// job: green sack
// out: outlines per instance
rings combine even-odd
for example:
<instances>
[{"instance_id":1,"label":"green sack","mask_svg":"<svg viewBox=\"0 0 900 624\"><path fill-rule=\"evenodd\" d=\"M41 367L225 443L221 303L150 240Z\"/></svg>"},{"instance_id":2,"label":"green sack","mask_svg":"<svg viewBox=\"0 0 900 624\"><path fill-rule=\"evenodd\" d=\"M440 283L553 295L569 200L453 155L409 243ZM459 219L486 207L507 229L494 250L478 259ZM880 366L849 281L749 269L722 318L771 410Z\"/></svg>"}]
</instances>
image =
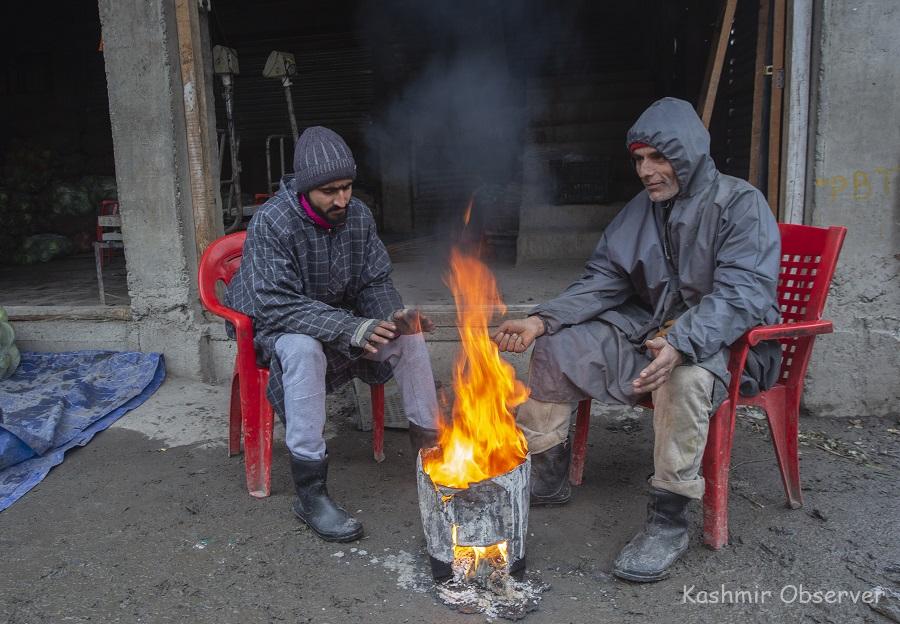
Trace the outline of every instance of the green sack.
<instances>
[{"instance_id":1,"label":"green sack","mask_svg":"<svg viewBox=\"0 0 900 624\"><path fill-rule=\"evenodd\" d=\"M94 206L91 200L89 193L80 186L78 186L61 183L51 188L47 201L53 214L65 214L70 215L89 214L94 212Z\"/></svg>"},{"instance_id":2,"label":"green sack","mask_svg":"<svg viewBox=\"0 0 900 624\"><path fill-rule=\"evenodd\" d=\"M21 361L20 353L15 345L10 346L5 352L0 353L0 379L4 379L12 375L17 369Z\"/></svg>"},{"instance_id":3,"label":"green sack","mask_svg":"<svg viewBox=\"0 0 900 624\"><path fill-rule=\"evenodd\" d=\"M11 325L5 321L0 321L0 350L6 349L14 344L15 334Z\"/></svg>"},{"instance_id":4,"label":"green sack","mask_svg":"<svg viewBox=\"0 0 900 624\"><path fill-rule=\"evenodd\" d=\"M8 313L0 306L0 379L4 379L12 375L18 367L20 362L20 353L15 344L15 333L12 327L8 322Z\"/></svg>"}]
</instances>

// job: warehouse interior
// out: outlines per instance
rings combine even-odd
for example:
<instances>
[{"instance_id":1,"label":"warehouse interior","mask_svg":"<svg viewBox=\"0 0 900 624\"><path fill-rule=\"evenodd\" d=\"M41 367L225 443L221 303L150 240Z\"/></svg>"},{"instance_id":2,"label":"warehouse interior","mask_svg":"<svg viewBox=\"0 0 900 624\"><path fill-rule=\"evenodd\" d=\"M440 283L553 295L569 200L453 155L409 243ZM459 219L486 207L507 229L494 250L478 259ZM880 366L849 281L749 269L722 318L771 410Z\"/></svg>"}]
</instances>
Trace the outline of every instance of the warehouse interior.
<instances>
[{"instance_id":1,"label":"warehouse interior","mask_svg":"<svg viewBox=\"0 0 900 624\"><path fill-rule=\"evenodd\" d=\"M291 132L313 125L327 125L343 135L355 153L360 173L354 191L371 207L396 262L442 253L447 243L460 235L464 213L471 200L470 236L478 237L496 264L527 272L535 263L584 260L605 225L639 188L624 150L624 133L649 102L666 95L699 102L724 0L658 0L642 3L550 2L546 0L437 2L343 0L311 2L214 0L207 14L210 45L231 48L238 62L231 72L209 72L216 104L221 186L226 227L241 227L290 166ZM98 305L98 281L92 244L98 235L98 215L117 199L107 88L100 25L96 1L76 0L50 13L35 5L1 9L5 66L0 74L0 213L6 225L0 233L0 305ZM761 2L738 2L710 125L715 162L723 172L749 179L764 189L765 173L752 154L766 152L765 140L751 143L757 100L767 97L754 82ZM126 254L115 248L101 254L107 305L127 306L127 230L123 234ZM292 54L296 70L287 80L263 75L271 52ZM37 240L51 251L22 250L27 240ZM229 132L226 91L230 98L235 141ZM240 175L234 176L232 145Z\"/></svg>"}]
</instances>

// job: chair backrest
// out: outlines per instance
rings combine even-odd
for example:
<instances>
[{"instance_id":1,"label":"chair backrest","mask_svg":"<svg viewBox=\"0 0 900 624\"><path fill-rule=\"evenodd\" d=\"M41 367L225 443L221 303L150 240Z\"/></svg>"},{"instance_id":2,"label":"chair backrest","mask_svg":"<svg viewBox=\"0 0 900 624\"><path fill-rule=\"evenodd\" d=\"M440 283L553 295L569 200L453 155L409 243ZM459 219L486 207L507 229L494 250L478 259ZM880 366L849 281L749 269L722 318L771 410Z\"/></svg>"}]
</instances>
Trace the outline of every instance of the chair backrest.
<instances>
[{"instance_id":1,"label":"chair backrest","mask_svg":"<svg viewBox=\"0 0 900 624\"><path fill-rule=\"evenodd\" d=\"M96 229L96 239L98 242L119 241L123 241L123 237L121 231L121 217L119 213L119 205L117 200L102 200L99 207Z\"/></svg>"},{"instance_id":2,"label":"chair backrest","mask_svg":"<svg viewBox=\"0 0 900 624\"><path fill-rule=\"evenodd\" d=\"M222 305L217 294L216 287L219 281L228 284L240 266L243 246L246 236L246 231L241 231L221 237L209 245L202 256L198 273L199 292L201 301L206 308L212 312L221 316Z\"/></svg>"},{"instance_id":3,"label":"chair backrest","mask_svg":"<svg viewBox=\"0 0 900 624\"><path fill-rule=\"evenodd\" d=\"M845 227L833 226L828 228L780 223L781 243L781 261L777 292L777 297L783 321L789 323L800 321L820 320L846 231ZM786 383L794 375L804 375L812 343L811 337L782 339L782 365L778 382Z\"/></svg>"}]
</instances>

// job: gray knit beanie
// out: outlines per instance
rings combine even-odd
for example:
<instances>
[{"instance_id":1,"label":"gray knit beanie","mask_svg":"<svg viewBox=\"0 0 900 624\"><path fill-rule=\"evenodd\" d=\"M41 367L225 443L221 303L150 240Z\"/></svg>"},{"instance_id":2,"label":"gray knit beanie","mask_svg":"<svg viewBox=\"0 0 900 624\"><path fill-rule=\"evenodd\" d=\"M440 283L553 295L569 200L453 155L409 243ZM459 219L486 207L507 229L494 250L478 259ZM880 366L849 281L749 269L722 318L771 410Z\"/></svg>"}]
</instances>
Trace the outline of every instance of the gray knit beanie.
<instances>
[{"instance_id":1,"label":"gray knit beanie","mask_svg":"<svg viewBox=\"0 0 900 624\"><path fill-rule=\"evenodd\" d=\"M301 134L295 146L294 161L295 188L298 193L305 193L335 180L344 179L356 179L356 165L351 150L340 136L330 129L320 126L306 128Z\"/></svg>"}]
</instances>

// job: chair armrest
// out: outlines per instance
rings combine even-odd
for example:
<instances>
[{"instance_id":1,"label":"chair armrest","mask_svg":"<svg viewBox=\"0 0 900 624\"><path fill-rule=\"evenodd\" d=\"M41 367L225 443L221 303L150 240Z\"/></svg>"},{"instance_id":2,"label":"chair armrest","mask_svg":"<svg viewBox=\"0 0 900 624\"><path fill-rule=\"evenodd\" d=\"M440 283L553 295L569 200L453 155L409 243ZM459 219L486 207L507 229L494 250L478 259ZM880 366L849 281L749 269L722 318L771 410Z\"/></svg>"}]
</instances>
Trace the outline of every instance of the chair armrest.
<instances>
[{"instance_id":1,"label":"chair armrest","mask_svg":"<svg viewBox=\"0 0 900 624\"><path fill-rule=\"evenodd\" d=\"M204 301L202 306L212 313L221 317L233 325L236 329L242 325L250 322L250 317L237 311L226 307L217 301Z\"/></svg>"},{"instance_id":2,"label":"chair armrest","mask_svg":"<svg viewBox=\"0 0 900 624\"><path fill-rule=\"evenodd\" d=\"M252 319L248 316L225 306L217 302L210 302L203 305L212 313L224 319L229 322L234 326L236 339L239 351L245 350L249 353L255 353L253 341L254 337Z\"/></svg>"},{"instance_id":3,"label":"chair armrest","mask_svg":"<svg viewBox=\"0 0 900 624\"><path fill-rule=\"evenodd\" d=\"M802 321L791 323L785 323L753 328L745 334L746 339L749 345L754 346L761 341L765 340L800 337L831 333L833 330L833 322L826 320L817 320L813 321Z\"/></svg>"}]
</instances>

